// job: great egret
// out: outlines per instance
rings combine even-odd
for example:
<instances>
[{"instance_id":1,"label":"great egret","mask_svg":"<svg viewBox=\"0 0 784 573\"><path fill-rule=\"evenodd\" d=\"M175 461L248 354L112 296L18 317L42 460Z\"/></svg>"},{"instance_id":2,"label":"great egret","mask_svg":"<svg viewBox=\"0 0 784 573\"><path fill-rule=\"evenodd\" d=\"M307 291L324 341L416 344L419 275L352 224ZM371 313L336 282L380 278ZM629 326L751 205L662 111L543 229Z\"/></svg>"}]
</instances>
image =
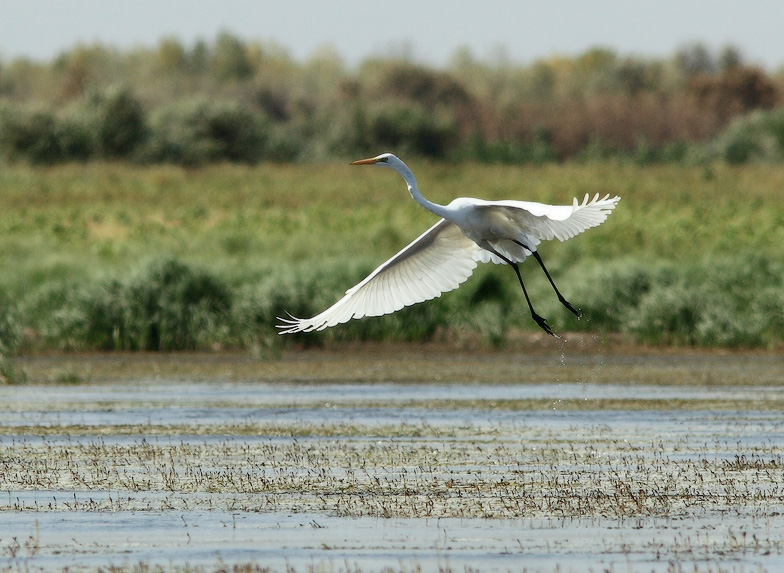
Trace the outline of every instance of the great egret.
<instances>
[{"instance_id":1,"label":"great egret","mask_svg":"<svg viewBox=\"0 0 784 573\"><path fill-rule=\"evenodd\" d=\"M358 318L388 314L410 305L438 297L442 293L455 289L469 277L480 261L509 265L514 269L535 322L550 335L555 335L545 319L535 312L517 265L532 254L545 273L560 302L576 316L581 316L560 293L536 249L541 241L555 238L564 241L592 227L600 225L617 204L621 197L599 199L598 193L590 202L587 193L581 204L575 198L572 205L555 206L534 202L508 200L488 201L472 198L457 198L445 206L430 202L420 194L412 170L401 160L389 152L372 158L355 161L350 165L374 165L392 169L402 176L413 199L441 219L419 237L375 270L369 276L346 292L345 296L323 312L309 319L278 317L280 334L319 331Z\"/></svg>"}]
</instances>

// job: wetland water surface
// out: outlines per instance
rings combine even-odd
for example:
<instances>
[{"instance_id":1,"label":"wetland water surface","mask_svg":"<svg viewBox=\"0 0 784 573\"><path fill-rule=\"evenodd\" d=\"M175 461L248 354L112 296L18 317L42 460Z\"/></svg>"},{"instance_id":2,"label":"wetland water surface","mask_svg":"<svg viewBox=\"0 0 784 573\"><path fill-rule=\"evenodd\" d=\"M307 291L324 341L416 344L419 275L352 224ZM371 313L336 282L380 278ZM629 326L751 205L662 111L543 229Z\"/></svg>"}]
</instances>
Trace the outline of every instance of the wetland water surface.
<instances>
[{"instance_id":1,"label":"wetland water surface","mask_svg":"<svg viewBox=\"0 0 784 573\"><path fill-rule=\"evenodd\" d=\"M376 356L347 363L339 356L321 352L303 372L293 356L271 373L269 365L227 361L194 374L160 360L113 377L105 359L66 362L62 359L27 363L32 382L48 380L53 368L90 371L89 383L0 387L0 555L11 570L126 568L207 569L249 565L281 571L477 570L481 571L686 570L781 570L784 566L784 387L780 383L784 360L769 356L732 358L681 355L668 360L605 355L592 381L569 376L578 369L560 360L556 365L498 355L492 366L502 373L526 368L532 379L492 378L486 368L463 355L459 364L476 374L461 380L452 361L445 360L442 382L422 381L422 373L405 379L412 360L389 363ZM373 372L370 383L339 383L340 371ZM682 376L663 385L657 378L664 369ZM322 381L313 365L321 363L327 374Z\"/></svg>"}]
</instances>

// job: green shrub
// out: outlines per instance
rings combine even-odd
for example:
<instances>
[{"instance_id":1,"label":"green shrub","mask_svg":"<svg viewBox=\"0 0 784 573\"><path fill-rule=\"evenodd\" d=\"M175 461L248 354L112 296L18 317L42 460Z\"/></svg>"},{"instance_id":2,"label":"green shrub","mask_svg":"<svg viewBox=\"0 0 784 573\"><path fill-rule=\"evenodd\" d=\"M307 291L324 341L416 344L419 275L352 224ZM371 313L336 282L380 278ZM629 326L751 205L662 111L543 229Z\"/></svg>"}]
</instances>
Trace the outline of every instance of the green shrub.
<instances>
[{"instance_id":1,"label":"green shrub","mask_svg":"<svg viewBox=\"0 0 784 573\"><path fill-rule=\"evenodd\" d=\"M287 313L299 317L309 317L318 312L312 302L314 281L304 283L295 273L267 271L258 280L242 285L237 289L232 310L232 327L240 345L260 354L276 348L282 342L275 327L278 316L285 317ZM319 339L303 338L304 343L319 343Z\"/></svg>"},{"instance_id":2,"label":"green shrub","mask_svg":"<svg viewBox=\"0 0 784 573\"><path fill-rule=\"evenodd\" d=\"M22 333L21 316L16 304L4 293L0 291L0 356L14 355L19 349L22 343Z\"/></svg>"},{"instance_id":3,"label":"green shrub","mask_svg":"<svg viewBox=\"0 0 784 573\"><path fill-rule=\"evenodd\" d=\"M127 90L119 90L95 97L59 112L29 108L24 106L6 107L0 110L0 147L6 155L12 158L47 164L73 160L84 161L100 155L111 158L130 158L147 137L147 131L145 115L140 103Z\"/></svg>"},{"instance_id":4,"label":"green shrub","mask_svg":"<svg viewBox=\"0 0 784 573\"><path fill-rule=\"evenodd\" d=\"M224 31L219 33L216 40L210 64L217 78L222 81L237 80L250 76L253 70L252 66L247 56L244 42L232 34Z\"/></svg>"},{"instance_id":5,"label":"green shrub","mask_svg":"<svg viewBox=\"0 0 784 573\"><path fill-rule=\"evenodd\" d=\"M586 318L568 326L580 329L600 328L607 331L628 333L635 341L654 344L743 347L767 346L784 339L784 304L784 267L763 256L739 256L707 259L690 265L677 265L664 262L622 261L587 268L580 266L570 270L561 282L568 285L569 298ZM557 304L547 299L545 304L537 307L544 316L558 316Z\"/></svg>"},{"instance_id":6,"label":"green shrub","mask_svg":"<svg viewBox=\"0 0 784 573\"><path fill-rule=\"evenodd\" d=\"M585 265L577 265L566 273L562 282L568 285L569 298L586 319L579 321L573 326L577 329L588 329L597 327L610 331L618 331L622 330L630 314L634 313L643 298L657 285L671 285L675 280L675 269L663 262L650 264L636 260L619 260L610 263ZM549 305L556 306L560 303L550 300Z\"/></svg>"},{"instance_id":7,"label":"green shrub","mask_svg":"<svg viewBox=\"0 0 784 573\"><path fill-rule=\"evenodd\" d=\"M127 349L124 343L126 339L126 327L124 301L121 295L122 287L118 281L111 280L106 282L75 286L61 292L49 292L57 298L62 297L62 302L53 309L51 316L46 319L47 323L41 325L41 330L46 333L45 337L62 348L69 349L91 350L93 349L104 350Z\"/></svg>"},{"instance_id":8,"label":"green shrub","mask_svg":"<svg viewBox=\"0 0 784 573\"><path fill-rule=\"evenodd\" d=\"M755 339L748 341L748 346L765 346L772 347L784 340L784 278L781 278L778 285L765 287L757 291L751 303L747 309L741 309L741 315L746 323L754 325L757 330Z\"/></svg>"},{"instance_id":9,"label":"green shrub","mask_svg":"<svg viewBox=\"0 0 784 573\"><path fill-rule=\"evenodd\" d=\"M187 266L175 259L165 258L148 263L129 282L122 291L125 309L125 329L123 346L133 349L162 350L191 349L206 345L218 332L227 319L227 313L231 305L231 295L226 285L216 277L205 271Z\"/></svg>"},{"instance_id":10,"label":"green shrub","mask_svg":"<svg viewBox=\"0 0 784 573\"><path fill-rule=\"evenodd\" d=\"M437 158L445 157L452 149L456 140L457 132L455 123L445 115L431 112L421 105L402 101L396 101L374 107L368 114L365 124L357 127L368 130L365 137L368 147L374 149L393 149L402 154L414 154Z\"/></svg>"},{"instance_id":11,"label":"green shrub","mask_svg":"<svg viewBox=\"0 0 784 573\"><path fill-rule=\"evenodd\" d=\"M154 162L165 162L195 166L217 161L229 161L253 163L264 157L269 136L268 120L260 113L235 102L213 102L203 99L196 99L177 103L163 109L153 117L150 140L144 154L146 160Z\"/></svg>"},{"instance_id":12,"label":"green shrub","mask_svg":"<svg viewBox=\"0 0 784 573\"><path fill-rule=\"evenodd\" d=\"M7 384L18 384L26 382L26 373L19 366L16 359L18 351L22 345L22 331L21 316L15 303L1 291L0 293L0 385Z\"/></svg>"},{"instance_id":13,"label":"green shrub","mask_svg":"<svg viewBox=\"0 0 784 573\"><path fill-rule=\"evenodd\" d=\"M232 294L224 283L209 273L186 265L175 259L163 257L146 264L129 279L103 281L67 291L63 302L53 316L53 326L50 336L64 343L69 348L91 349L158 350L177 350L202 348L226 338Z\"/></svg>"},{"instance_id":14,"label":"green shrub","mask_svg":"<svg viewBox=\"0 0 784 573\"><path fill-rule=\"evenodd\" d=\"M23 107L13 107L7 106L0 109L0 147L6 155L14 159L21 159L36 163L53 163L63 160L63 155L57 137L57 119L53 111L35 109Z\"/></svg>"},{"instance_id":15,"label":"green shrub","mask_svg":"<svg viewBox=\"0 0 784 573\"><path fill-rule=\"evenodd\" d=\"M765 257L753 254L729 259L707 260L687 276L688 283L695 286L694 290L707 302L698 325L698 343L707 346L761 346L772 342L770 334L783 334L776 322L780 323L781 307L776 313L774 302L781 299L780 293L784 292L784 266Z\"/></svg>"},{"instance_id":16,"label":"green shrub","mask_svg":"<svg viewBox=\"0 0 784 573\"><path fill-rule=\"evenodd\" d=\"M131 156L144 142L148 134L146 114L141 104L127 88L109 90L94 100L93 104L97 118L97 139L104 156L110 158L126 158Z\"/></svg>"},{"instance_id":17,"label":"green shrub","mask_svg":"<svg viewBox=\"0 0 784 573\"><path fill-rule=\"evenodd\" d=\"M63 160L87 161L96 157L100 148L96 126L97 120L94 113L78 106L60 114L55 130L55 135Z\"/></svg>"},{"instance_id":18,"label":"green shrub","mask_svg":"<svg viewBox=\"0 0 784 573\"><path fill-rule=\"evenodd\" d=\"M626 320L622 327L623 331L632 333L637 341L656 344L695 345L703 338L697 334L707 302L693 289L680 284L664 286L656 286L639 299L636 309L626 312Z\"/></svg>"},{"instance_id":19,"label":"green shrub","mask_svg":"<svg viewBox=\"0 0 784 573\"><path fill-rule=\"evenodd\" d=\"M297 160L302 154L307 144L307 138L298 133L294 130L278 126L269 131L268 137L265 143L263 153L263 159L274 162L288 162Z\"/></svg>"},{"instance_id":20,"label":"green shrub","mask_svg":"<svg viewBox=\"0 0 784 573\"><path fill-rule=\"evenodd\" d=\"M717 136L712 145L716 154L729 164L737 165L751 161L778 162L784 160L784 107L770 111L756 111L735 120L721 133Z\"/></svg>"}]
</instances>

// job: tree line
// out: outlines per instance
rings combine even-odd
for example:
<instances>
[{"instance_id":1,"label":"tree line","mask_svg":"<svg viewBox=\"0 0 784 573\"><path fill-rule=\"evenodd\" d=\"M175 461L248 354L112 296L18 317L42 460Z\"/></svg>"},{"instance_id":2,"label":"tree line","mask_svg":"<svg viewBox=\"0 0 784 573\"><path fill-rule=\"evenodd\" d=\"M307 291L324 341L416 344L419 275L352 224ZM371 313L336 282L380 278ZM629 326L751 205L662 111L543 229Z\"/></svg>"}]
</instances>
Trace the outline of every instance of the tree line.
<instances>
[{"instance_id":1,"label":"tree line","mask_svg":"<svg viewBox=\"0 0 784 573\"><path fill-rule=\"evenodd\" d=\"M247 41L223 32L210 42L200 41L188 47L175 39L164 39L153 47L123 51L104 45L77 46L44 63L26 59L0 60L0 154L5 160L44 163L117 159L147 163L170 163L194 166L217 162L291 161L365 155L385 150L439 159L523 163L618 157L644 162L677 162L719 158L734 163L784 159L784 70L771 74L747 62L733 46L714 52L698 44L683 48L669 58L655 59L620 55L609 49L596 48L574 57L555 56L524 65L500 57L491 62L478 60L466 49L456 51L446 67L437 70L403 57L373 57L350 70L330 49L319 52L300 63L279 46Z\"/></svg>"}]
</instances>

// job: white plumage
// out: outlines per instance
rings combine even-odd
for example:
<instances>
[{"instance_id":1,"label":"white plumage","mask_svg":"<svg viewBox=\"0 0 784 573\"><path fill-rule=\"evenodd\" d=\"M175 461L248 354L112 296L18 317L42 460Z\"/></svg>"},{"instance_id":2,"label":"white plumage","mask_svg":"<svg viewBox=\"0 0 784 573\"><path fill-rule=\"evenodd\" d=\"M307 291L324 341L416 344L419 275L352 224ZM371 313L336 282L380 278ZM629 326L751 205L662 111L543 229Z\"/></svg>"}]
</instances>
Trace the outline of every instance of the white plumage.
<instances>
[{"instance_id":1,"label":"white plumage","mask_svg":"<svg viewBox=\"0 0 784 573\"><path fill-rule=\"evenodd\" d=\"M470 277L479 262L509 264L514 268L534 319L547 333L554 334L544 319L535 313L522 280L517 264L532 254L543 268L561 302L575 314L580 316L560 294L536 251L540 241L556 239L563 241L603 222L618 203L619 197L599 199L598 193L591 201L587 194L581 204L575 198L572 205L558 206L522 201L487 201L469 198L459 198L444 206L429 202L419 193L413 173L400 159L391 154L386 153L370 159L355 161L352 165L372 164L391 168L402 175L414 200L442 218L419 237L375 270L369 276L346 292L345 296L323 312L309 319L279 318L280 334L317 331L358 318L388 314L410 305L438 297L441 293L453 290Z\"/></svg>"}]
</instances>

